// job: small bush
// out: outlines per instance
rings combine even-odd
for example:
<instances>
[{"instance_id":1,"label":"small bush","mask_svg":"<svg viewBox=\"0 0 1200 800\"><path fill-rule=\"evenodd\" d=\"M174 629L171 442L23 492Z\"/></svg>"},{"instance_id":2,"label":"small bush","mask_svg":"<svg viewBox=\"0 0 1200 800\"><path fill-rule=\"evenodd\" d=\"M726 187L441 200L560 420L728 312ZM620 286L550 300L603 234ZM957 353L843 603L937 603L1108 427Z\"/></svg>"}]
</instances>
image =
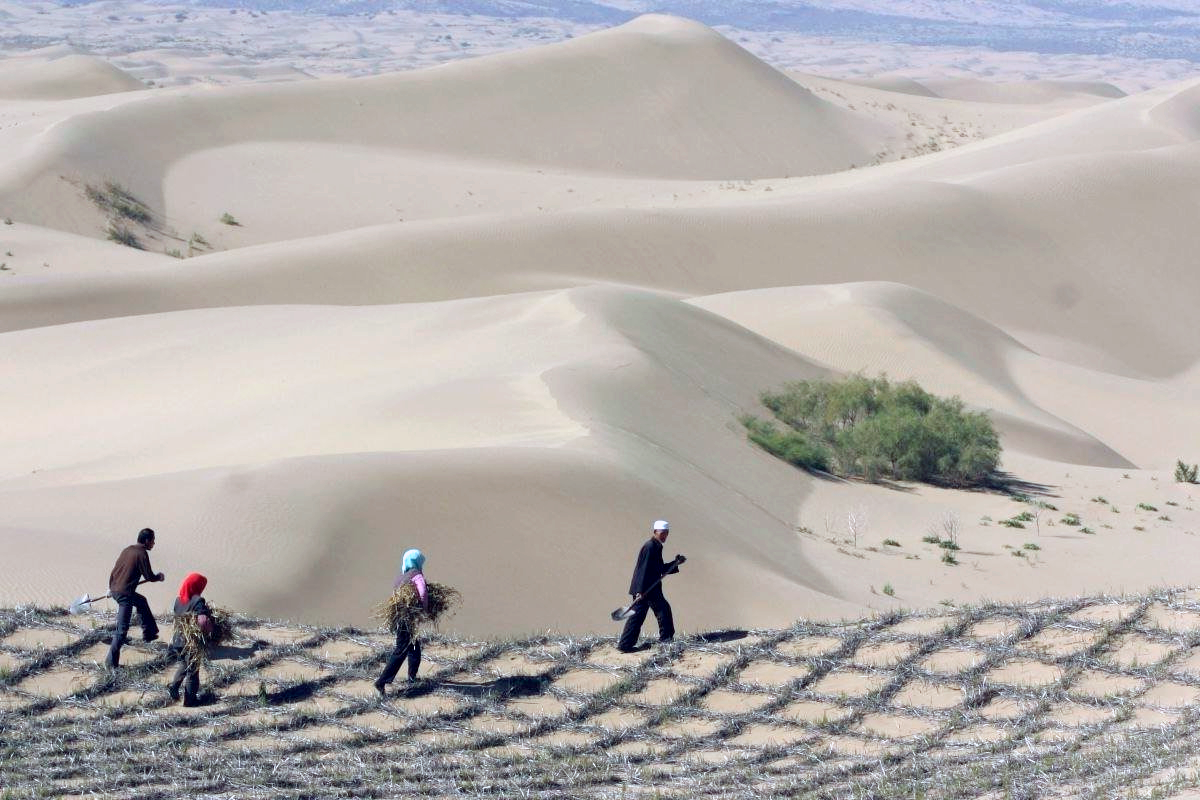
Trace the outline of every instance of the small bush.
<instances>
[{"instance_id":1,"label":"small bush","mask_svg":"<svg viewBox=\"0 0 1200 800\"><path fill-rule=\"evenodd\" d=\"M882 545L885 546L897 547L901 547L900 543L893 539L888 538L888 539L883 540Z\"/></svg>"},{"instance_id":2,"label":"small bush","mask_svg":"<svg viewBox=\"0 0 1200 800\"><path fill-rule=\"evenodd\" d=\"M3 223L6 225L13 225L13 222L11 218L7 217L3 218Z\"/></svg>"},{"instance_id":3,"label":"small bush","mask_svg":"<svg viewBox=\"0 0 1200 800\"><path fill-rule=\"evenodd\" d=\"M1015 518L1008 519L1000 520L998 524L1006 527L1023 529L1025 526L1021 521Z\"/></svg>"},{"instance_id":4,"label":"small bush","mask_svg":"<svg viewBox=\"0 0 1200 800\"><path fill-rule=\"evenodd\" d=\"M942 555L941 561L949 565L956 565L959 563L955 557L954 557L953 553L948 550Z\"/></svg>"},{"instance_id":5,"label":"small bush","mask_svg":"<svg viewBox=\"0 0 1200 800\"><path fill-rule=\"evenodd\" d=\"M240 222L228 212L225 212L220 216L219 221L223 224L231 226L240 226Z\"/></svg>"},{"instance_id":6,"label":"small bush","mask_svg":"<svg viewBox=\"0 0 1200 800\"><path fill-rule=\"evenodd\" d=\"M957 543L951 540L941 540L938 544L938 546L947 551L957 551L961 549Z\"/></svg>"},{"instance_id":7,"label":"small bush","mask_svg":"<svg viewBox=\"0 0 1200 800\"><path fill-rule=\"evenodd\" d=\"M882 590L885 595L895 597L895 591L893 587L890 583L885 583Z\"/></svg>"},{"instance_id":8,"label":"small bush","mask_svg":"<svg viewBox=\"0 0 1200 800\"><path fill-rule=\"evenodd\" d=\"M884 479L928 482L959 487L985 485L998 467L1000 452L999 439L987 414L966 411L961 400L935 397L911 381L892 385L885 377L872 379L859 375L836 381L804 381L786 384L780 392L765 392L761 401L787 430L781 433L770 423L746 416L741 419L752 441L791 462L787 457L756 440L755 436L772 442L780 451L794 445L807 457L819 453L834 474L862 477L872 481Z\"/></svg>"},{"instance_id":9,"label":"small bush","mask_svg":"<svg viewBox=\"0 0 1200 800\"><path fill-rule=\"evenodd\" d=\"M1145 530L1144 526L1136 525L1134 527L1133 525L1133 530L1141 532Z\"/></svg>"},{"instance_id":10,"label":"small bush","mask_svg":"<svg viewBox=\"0 0 1200 800\"><path fill-rule=\"evenodd\" d=\"M1139 502L1136 507L1139 509L1154 512L1158 511L1157 507L1147 503Z\"/></svg>"},{"instance_id":11,"label":"small bush","mask_svg":"<svg viewBox=\"0 0 1200 800\"><path fill-rule=\"evenodd\" d=\"M84 192L88 199L100 209L117 217L139 224L148 224L152 219L152 215L148 207L121 184L111 181L106 181L102 189L90 184L85 186Z\"/></svg>"},{"instance_id":12,"label":"small bush","mask_svg":"<svg viewBox=\"0 0 1200 800\"><path fill-rule=\"evenodd\" d=\"M780 431L773 423L747 416L740 419L747 430L749 439L773 455L801 468L827 472L829 464L829 454L827 450L800 431Z\"/></svg>"},{"instance_id":13,"label":"small bush","mask_svg":"<svg viewBox=\"0 0 1200 800\"><path fill-rule=\"evenodd\" d=\"M109 225L106 235L107 239L135 249L144 249L140 241L134 233L124 226L116 223L113 223Z\"/></svg>"},{"instance_id":14,"label":"small bush","mask_svg":"<svg viewBox=\"0 0 1200 800\"><path fill-rule=\"evenodd\" d=\"M922 537L922 541L927 543L936 544L940 544L941 540L939 536L930 534Z\"/></svg>"},{"instance_id":15,"label":"small bush","mask_svg":"<svg viewBox=\"0 0 1200 800\"><path fill-rule=\"evenodd\" d=\"M1023 550L1018 549L1012 551L1012 555L1016 557L1025 558L1025 554Z\"/></svg>"},{"instance_id":16,"label":"small bush","mask_svg":"<svg viewBox=\"0 0 1200 800\"><path fill-rule=\"evenodd\" d=\"M1177 461L1174 472L1175 481L1194 484L1198 482L1198 470L1200 470L1200 464L1196 464L1188 465L1180 459Z\"/></svg>"},{"instance_id":17,"label":"small bush","mask_svg":"<svg viewBox=\"0 0 1200 800\"><path fill-rule=\"evenodd\" d=\"M1061 522L1066 525L1078 527L1082 524L1079 516L1074 513L1068 513L1062 518Z\"/></svg>"},{"instance_id":18,"label":"small bush","mask_svg":"<svg viewBox=\"0 0 1200 800\"><path fill-rule=\"evenodd\" d=\"M1171 519L1168 515L1164 514L1158 517L1158 520L1167 522L1171 521Z\"/></svg>"},{"instance_id":19,"label":"small bush","mask_svg":"<svg viewBox=\"0 0 1200 800\"><path fill-rule=\"evenodd\" d=\"M1095 532L1094 530L1088 527L1084 526L1085 527L1081 527L1080 532L1086 534L1094 534Z\"/></svg>"},{"instance_id":20,"label":"small bush","mask_svg":"<svg viewBox=\"0 0 1200 800\"><path fill-rule=\"evenodd\" d=\"M1035 520L1035 516L1031 512L1027 511L1023 511L1012 518L1013 519L1022 522L1029 522Z\"/></svg>"},{"instance_id":21,"label":"small bush","mask_svg":"<svg viewBox=\"0 0 1200 800\"><path fill-rule=\"evenodd\" d=\"M1108 500L1102 496L1097 496L1092 498L1091 497L1091 502L1103 504L1108 504Z\"/></svg>"},{"instance_id":22,"label":"small bush","mask_svg":"<svg viewBox=\"0 0 1200 800\"><path fill-rule=\"evenodd\" d=\"M1022 549L1027 550L1033 551L1037 551L1041 549L1039 545L1030 541L1029 543L1023 544Z\"/></svg>"}]
</instances>

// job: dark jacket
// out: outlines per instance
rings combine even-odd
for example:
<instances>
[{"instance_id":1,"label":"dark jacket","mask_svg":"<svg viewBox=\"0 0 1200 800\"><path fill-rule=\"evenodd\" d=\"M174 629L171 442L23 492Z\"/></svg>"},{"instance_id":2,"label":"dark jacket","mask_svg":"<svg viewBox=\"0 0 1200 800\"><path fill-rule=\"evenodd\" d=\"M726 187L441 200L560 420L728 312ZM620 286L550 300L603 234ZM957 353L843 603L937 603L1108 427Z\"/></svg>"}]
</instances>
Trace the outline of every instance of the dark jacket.
<instances>
[{"instance_id":1,"label":"dark jacket","mask_svg":"<svg viewBox=\"0 0 1200 800\"><path fill-rule=\"evenodd\" d=\"M140 578L149 581L156 581L156 575L151 568L148 551L143 544L133 544L122 550L110 575L109 590L113 595L133 593Z\"/></svg>"},{"instance_id":2,"label":"dark jacket","mask_svg":"<svg viewBox=\"0 0 1200 800\"><path fill-rule=\"evenodd\" d=\"M632 595L643 594L658 580L664 575L678 572L678 567L673 560L670 564L664 563L662 553L663 545L654 538L650 538L641 548L634 570L629 593Z\"/></svg>"},{"instance_id":3,"label":"dark jacket","mask_svg":"<svg viewBox=\"0 0 1200 800\"><path fill-rule=\"evenodd\" d=\"M173 651L180 651L183 647L182 629L179 623L179 618L187 614L210 615L210 610L203 596L192 597L185 605L177 597L174 602L173 611L176 623L174 627L175 631L170 646Z\"/></svg>"}]
</instances>

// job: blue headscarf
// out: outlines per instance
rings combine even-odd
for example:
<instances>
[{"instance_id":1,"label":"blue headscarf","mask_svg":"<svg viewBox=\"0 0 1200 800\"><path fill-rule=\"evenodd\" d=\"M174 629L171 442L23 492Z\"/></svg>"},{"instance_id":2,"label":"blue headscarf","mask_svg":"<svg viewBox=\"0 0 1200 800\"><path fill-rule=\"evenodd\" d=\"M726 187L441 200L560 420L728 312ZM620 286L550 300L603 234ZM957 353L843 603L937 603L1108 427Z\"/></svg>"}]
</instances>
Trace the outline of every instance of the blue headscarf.
<instances>
[{"instance_id":1,"label":"blue headscarf","mask_svg":"<svg viewBox=\"0 0 1200 800\"><path fill-rule=\"evenodd\" d=\"M425 557L419 549L410 549L403 554L402 572L406 572L410 570L421 570L425 561Z\"/></svg>"}]
</instances>

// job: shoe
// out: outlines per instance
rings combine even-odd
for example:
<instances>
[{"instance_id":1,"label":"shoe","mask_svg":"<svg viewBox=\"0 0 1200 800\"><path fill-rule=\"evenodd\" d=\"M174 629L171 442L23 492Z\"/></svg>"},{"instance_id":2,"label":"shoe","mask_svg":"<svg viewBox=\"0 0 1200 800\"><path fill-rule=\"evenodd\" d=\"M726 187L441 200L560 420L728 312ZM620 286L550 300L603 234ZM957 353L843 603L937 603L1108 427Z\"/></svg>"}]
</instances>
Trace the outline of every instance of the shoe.
<instances>
[{"instance_id":1,"label":"shoe","mask_svg":"<svg viewBox=\"0 0 1200 800\"><path fill-rule=\"evenodd\" d=\"M144 643L150 643L155 641L159 639L159 635L157 632L149 636L144 636L143 639Z\"/></svg>"},{"instance_id":2,"label":"shoe","mask_svg":"<svg viewBox=\"0 0 1200 800\"><path fill-rule=\"evenodd\" d=\"M179 687L174 685L168 685L167 689L169 696L172 701L178 701L180 698Z\"/></svg>"},{"instance_id":3,"label":"shoe","mask_svg":"<svg viewBox=\"0 0 1200 800\"><path fill-rule=\"evenodd\" d=\"M630 648L624 648L618 647L617 650L621 653L630 654L638 652L638 647Z\"/></svg>"},{"instance_id":4,"label":"shoe","mask_svg":"<svg viewBox=\"0 0 1200 800\"><path fill-rule=\"evenodd\" d=\"M386 684L376 681L373 685L378 692L381 699L386 697Z\"/></svg>"},{"instance_id":5,"label":"shoe","mask_svg":"<svg viewBox=\"0 0 1200 800\"><path fill-rule=\"evenodd\" d=\"M199 697L194 696L185 694L183 698L183 703L181 704L185 707L196 707L200 705Z\"/></svg>"}]
</instances>

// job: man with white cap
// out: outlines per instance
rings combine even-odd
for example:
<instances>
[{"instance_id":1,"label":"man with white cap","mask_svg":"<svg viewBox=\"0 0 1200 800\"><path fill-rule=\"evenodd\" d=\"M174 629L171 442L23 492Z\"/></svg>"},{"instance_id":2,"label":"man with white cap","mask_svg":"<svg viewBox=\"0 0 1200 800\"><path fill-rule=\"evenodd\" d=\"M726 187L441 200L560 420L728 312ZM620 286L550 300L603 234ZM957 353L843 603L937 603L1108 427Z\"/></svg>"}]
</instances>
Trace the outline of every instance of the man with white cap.
<instances>
[{"instance_id":1,"label":"man with white cap","mask_svg":"<svg viewBox=\"0 0 1200 800\"><path fill-rule=\"evenodd\" d=\"M671 563L664 563L662 554L663 546L669 535L670 527L668 521L659 519L653 523L651 538L641 547L630 584L630 593L633 597L634 613L628 619L618 643L618 649L622 652L634 652L649 609L653 610L658 624L660 643L672 642L674 635L674 627L671 607L664 596L661 580L665 575L679 572L677 568L686 561L685 555L677 555Z\"/></svg>"}]
</instances>

